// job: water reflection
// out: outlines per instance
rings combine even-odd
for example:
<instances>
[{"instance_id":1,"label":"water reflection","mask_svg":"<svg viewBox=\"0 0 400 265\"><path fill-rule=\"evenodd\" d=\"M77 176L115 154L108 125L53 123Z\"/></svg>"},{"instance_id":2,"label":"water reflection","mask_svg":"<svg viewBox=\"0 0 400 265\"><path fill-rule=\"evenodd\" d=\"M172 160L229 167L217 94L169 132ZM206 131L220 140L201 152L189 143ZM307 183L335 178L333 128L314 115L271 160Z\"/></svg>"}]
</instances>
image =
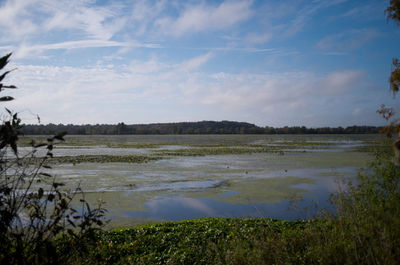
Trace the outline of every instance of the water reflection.
<instances>
[{"instance_id":1,"label":"water reflection","mask_svg":"<svg viewBox=\"0 0 400 265\"><path fill-rule=\"evenodd\" d=\"M336 191L337 185L335 179L319 179L316 184L301 184L295 185L300 188L309 190L311 192L303 194L303 199L299 200L292 200L288 198L275 203L255 203L250 200L246 204L241 204L217 201L209 198L205 198L195 199L182 196L177 196L163 195L144 203L145 211L124 211L123 216L130 218L146 218L152 220L168 220L172 221L205 217L224 217L228 218L232 217L247 218L269 217L288 220L305 219L313 217L320 213L320 210L333 211L334 207L330 202L330 197L333 191Z\"/></svg>"}]
</instances>

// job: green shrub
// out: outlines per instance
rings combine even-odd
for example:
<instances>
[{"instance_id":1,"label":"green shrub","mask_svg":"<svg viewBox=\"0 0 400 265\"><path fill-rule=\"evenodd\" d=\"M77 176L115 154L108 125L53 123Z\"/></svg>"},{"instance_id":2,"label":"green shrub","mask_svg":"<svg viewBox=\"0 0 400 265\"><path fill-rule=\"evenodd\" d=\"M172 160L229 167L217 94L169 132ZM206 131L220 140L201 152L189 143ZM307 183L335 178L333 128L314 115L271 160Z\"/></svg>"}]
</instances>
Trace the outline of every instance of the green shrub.
<instances>
[{"instance_id":1,"label":"green shrub","mask_svg":"<svg viewBox=\"0 0 400 265\"><path fill-rule=\"evenodd\" d=\"M87 250L98 228L104 224L102 220L105 210L100 205L92 209L84 199L84 195L79 186L73 190L62 190L63 183L57 183L55 177L50 174L45 162L53 157L52 151L56 142L64 140L64 132L49 138L43 143L31 142L32 151L22 155L18 151L18 142L22 126L18 114L6 109L10 118L3 118L0 128L0 264L54 264L71 262ZM0 91L6 89L14 89L17 87L10 85L5 85L1 82L11 71L7 71L0 75ZM0 71L5 67L11 54L0 58ZM35 153L41 148L46 149L46 155L38 158ZM0 101L8 101L13 100L11 96L2 96ZM79 202L79 209L72 207L73 200ZM36 190L32 187L38 182L40 187Z\"/></svg>"},{"instance_id":2,"label":"green shrub","mask_svg":"<svg viewBox=\"0 0 400 265\"><path fill-rule=\"evenodd\" d=\"M392 161L393 155L381 153L377 155L375 160L369 169L359 174L358 183L353 185L350 182L347 191L343 191L335 196L333 201L337 207L337 214L328 218L328 223L324 230L321 231L314 249L316 256L323 257L325 262L336 264L397 264L400 259L400 195L399 191L400 177L400 166L396 164Z\"/></svg>"}]
</instances>

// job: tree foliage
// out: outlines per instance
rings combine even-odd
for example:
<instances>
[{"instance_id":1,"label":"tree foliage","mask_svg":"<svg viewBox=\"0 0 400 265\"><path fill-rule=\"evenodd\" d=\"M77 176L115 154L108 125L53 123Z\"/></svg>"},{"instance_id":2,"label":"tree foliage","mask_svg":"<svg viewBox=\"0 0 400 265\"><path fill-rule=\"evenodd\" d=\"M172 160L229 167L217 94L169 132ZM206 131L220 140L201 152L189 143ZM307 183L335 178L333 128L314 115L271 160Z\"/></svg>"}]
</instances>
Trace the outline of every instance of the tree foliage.
<instances>
[{"instance_id":1,"label":"tree foliage","mask_svg":"<svg viewBox=\"0 0 400 265\"><path fill-rule=\"evenodd\" d=\"M394 58L392 64L392 70L391 75L389 80L390 84L390 88L393 92L394 96L399 90L400 82L400 63L398 59L396 58Z\"/></svg>"},{"instance_id":2,"label":"tree foliage","mask_svg":"<svg viewBox=\"0 0 400 265\"><path fill-rule=\"evenodd\" d=\"M120 135L171 134L260 134L359 134L378 133L383 127L367 126L330 127L308 128L304 126L265 127L261 127L245 122L223 121L218 122L214 121L202 121L200 122L161 123L149 124L134 124L130 125L122 123L115 125L110 124L82 125L63 124L31 125L24 125L22 130L25 135L47 135L56 134L64 131L74 135Z\"/></svg>"},{"instance_id":3,"label":"tree foliage","mask_svg":"<svg viewBox=\"0 0 400 265\"><path fill-rule=\"evenodd\" d=\"M395 153L395 157L398 162L400 162L400 126L399 109L392 107L387 107L383 104L377 112L383 116L390 124L383 128L382 132L386 133L387 137L392 137L393 134L398 134L397 138L393 144L393 149ZM400 81L400 62L398 58L393 58L392 63L392 68L389 80L390 89L393 94L394 98L399 91ZM389 6L385 11L388 19L392 19L400 27L400 0L391 0Z\"/></svg>"},{"instance_id":4,"label":"tree foliage","mask_svg":"<svg viewBox=\"0 0 400 265\"><path fill-rule=\"evenodd\" d=\"M386 10L385 12L386 12L388 19L392 19L393 20L400 26L400 0L390 0L390 2L389 6Z\"/></svg>"},{"instance_id":5,"label":"tree foliage","mask_svg":"<svg viewBox=\"0 0 400 265\"><path fill-rule=\"evenodd\" d=\"M399 91L400 79L400 61L396 58L394 58L392 62L392 68L391 75L389 80L390 84L390 88L394 95ZM388 19L392 19L399 27L400 25L400 0L391 0L389 6L385 11L386 14Z\"/></svg>"}]
</instances>

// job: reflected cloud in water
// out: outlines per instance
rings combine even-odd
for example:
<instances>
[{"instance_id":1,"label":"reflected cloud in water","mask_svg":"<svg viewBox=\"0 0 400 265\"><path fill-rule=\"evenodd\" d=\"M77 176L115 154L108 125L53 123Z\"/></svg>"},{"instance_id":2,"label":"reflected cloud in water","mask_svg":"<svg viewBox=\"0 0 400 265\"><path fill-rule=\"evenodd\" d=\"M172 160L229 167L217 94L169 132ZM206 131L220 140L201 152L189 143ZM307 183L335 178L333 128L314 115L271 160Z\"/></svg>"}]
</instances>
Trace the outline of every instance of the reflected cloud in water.
<instances>
[{"instance_id":1,"label":"reflected cloud in water","mask_svg":"<svg viewBox=\"0 0 400 265\"><path fill-rule=\"evenodd\" d=\"M152 201L146 204L146 206L150 211L155 212L159 212L168 205L172 205L176 206L173 208L180 208L183 210L182 211L190 209L192 211L198 212L199 214L203 214L207 216L210 216L217 215L216 211L213 209L208 205L206 203L196 199L190 198L179 197L176 197L172 198L167 198L163 200L158 200ZM171 208L169 207L167 206L167 208Z\"/></svg>"}]
</instances>

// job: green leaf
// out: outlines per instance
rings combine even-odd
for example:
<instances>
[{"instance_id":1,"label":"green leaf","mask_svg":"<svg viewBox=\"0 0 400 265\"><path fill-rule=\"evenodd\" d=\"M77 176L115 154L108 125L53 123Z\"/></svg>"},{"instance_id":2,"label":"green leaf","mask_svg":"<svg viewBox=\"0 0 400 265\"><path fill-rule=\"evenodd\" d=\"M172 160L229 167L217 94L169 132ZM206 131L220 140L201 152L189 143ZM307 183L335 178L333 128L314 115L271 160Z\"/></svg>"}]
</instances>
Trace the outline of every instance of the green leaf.
<instances>
[{"instance_id":1,"label":"green leaf","mask_svg":"<svg viewBox=\"0 0 400 265\"><path fill-rule=\"evenodd\" d=\"M16 141L15 143L14 141L10 143L10 145L15 155L17 155L18 151L17 153L17 146Z\"/></svg>"},{"instance_id":2,"label":"green leaf","mask_svg":"<svg viewBox=\"0 0 400 265\"><path fill-rule=\"evenodd\" d=\"M69 219L67 219L68 223L74 227L76 227L76 225ZM71 231L73 230L68 230L69 234L70 232L69 231L73 232Z\"/></svg>"},{"instance_id":3,"label":"green leaf","mask_svg":"<svg viewBox=\"0 0 400 265\"><path fill-rule=\"evenodd\" d=\"M54 188L56 188L60 186L65 186L65 184L64 183L60 183L54 182L53 185Z\"/></svg>"},{"instance_id":4,"label":"green leaf","mask_svg":"<svg viewBox=\"0 0 400 265\"><path fill-rule=\"evenodd\" d=\"M38 193L38 197L40 200L43 196L44 192L42 188L39 188Z\"/></svg>"},{"instance_id":5,"label":"green leaf","mask_svg":"<svg viewBox=\"0 0 400 265\"><path fill-rule=\"evenodd\" d=\"M0 83L6 76L6 75L10 73L11 71L12 70L8 71L7 71L3 73L0 77Z\"/></svg>"},{"instance_id":6,"label":"green leaf","mask_svg":"<svg viewBox=\"0 0 400 265\"><path fill-rule=\"evenodd\" d=\"M14 100L14 98L9 96L3 96L5 97L1 97L0 100L1 101L9 101Z\"/></svg>"},{"instance_id":7,"label":"green leaf","mask_svg":"<svg viewBox=\"0 0 400 265\"><path fill-rule=\"evenodd\" d=\"M9 57L13 54L11 53L8 54L0 58L0 69L2 69L7 65L9 61L8 62Z\"/></svg>"},{"instance_id":8,"label":"green leaf","mask_svg":"<svg viewBox=\"0 0 400 265\"><path fill-rule=\"evenodd\" d=\"M43 146L47 146L47 144L45 143L41 143L33 146L36 148L43 147Z\"/></svg>"},{"instance_id":9,"label":"green leaf","mask_svg":"<svg viewBox=\"0 0 400 265\"><path fill-rule=\"evenodd\" d=\"M59 140L64 141L64 138L63 137L68 133L64 131L65 132L61 132L54 136L54 140L55 139Z\"/></svg>"},{"instance_id":10,"label":"green leaf","mask_svg":"<svg viewBox=\"0 0 400 265\"><path fill-rule=\"evenodd\" d=\"M49 194L47 198L48 201L52 202L54 200L55 196L54 194Z\"/></svg>"}]
</instances>

